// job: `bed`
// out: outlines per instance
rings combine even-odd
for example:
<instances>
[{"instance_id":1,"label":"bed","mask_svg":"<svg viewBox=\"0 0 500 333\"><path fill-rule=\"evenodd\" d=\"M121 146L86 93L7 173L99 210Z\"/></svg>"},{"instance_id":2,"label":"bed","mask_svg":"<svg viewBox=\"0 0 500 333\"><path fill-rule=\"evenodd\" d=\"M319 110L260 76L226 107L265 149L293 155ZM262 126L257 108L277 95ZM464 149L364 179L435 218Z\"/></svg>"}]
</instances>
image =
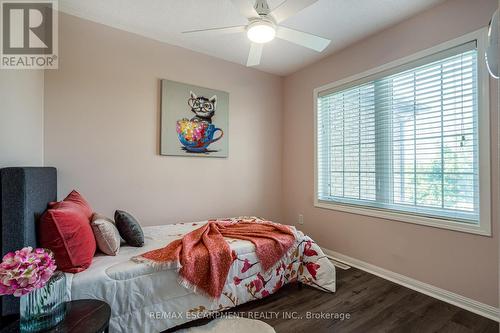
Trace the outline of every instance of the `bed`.
<instances>
[{"instance_id":1,"label":"bed","mask_svg":"<svg viewBox=\"0 0 500 333\"><path fill-rule=\"evenodd\" d=\"M263 272L256 257L254 245L250 242L236 239L226 239L238 257L233 263L226 281L221 298L215 301L179 285L177 271L173 269L162 269L154 268L147 264L134 262L131 258L151 250L163 247L172 241L203 225L207 221L203 221L144 227L145 246L140 248L122 246L117 256L107 256L99 253L94 257L92 265L85 271L75 274L66 273L68 299L100 299L110 303L112 310L110 332L159 332L193 320L199 319L216 312L228 310L238 305L264 297L277 291L282 285L292 282L301 282L328 292L335 292L335 268L314 241L295 228L296 242L290 252L286 255L270 270ZM38 198L50 198L45 204L50 201L57 184L52 181L53 168L15 168L23 170L18 180L25 185L20 187L16 184L1 184L3 193L5 187L32 188L30 193L37 193ZM19 241L9 245L11 251L29 245L36 246L36 238L23 238L22 235L36 233L35 219L24 219L21 229L10 224L19 224L12 219L2 220L2 250L5 254L4 242L7 233L19 236ZM38 177L50 177L51 181L41 186L28 184ZM30 200L25 200L17 209L25 210L31 206ZM12 302L4 308L11 313L16 309ZM11 205L2 198L2 207ZM35 215L40 213L37 207ZM37 192L47 192L42 195Z\"/></svg>"}]
</instances>

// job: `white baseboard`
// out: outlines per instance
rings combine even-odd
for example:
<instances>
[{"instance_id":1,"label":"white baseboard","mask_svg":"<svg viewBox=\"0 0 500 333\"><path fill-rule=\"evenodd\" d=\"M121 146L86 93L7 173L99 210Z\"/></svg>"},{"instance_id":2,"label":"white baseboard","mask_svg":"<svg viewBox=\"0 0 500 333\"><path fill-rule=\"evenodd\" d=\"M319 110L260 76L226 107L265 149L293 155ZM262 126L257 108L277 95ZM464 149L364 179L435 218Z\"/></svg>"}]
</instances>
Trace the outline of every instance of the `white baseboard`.
<instances>
[{"instance_id":1,"label":"white baseboard","mask_svg":"<svg viewBox=\"0 0 500 333\"><path fill-rule=\"evenodd\" d=\"M382 268L371 264L342 254L334 251L322 248L324 253L328 256L330 256L335 260L346 263L348 265L359 269L393 282L432 297L451 304L490 319L500 322L500 313L498 308L474 300L466 297L411 278Z\"/></svg>"}]
</instances>

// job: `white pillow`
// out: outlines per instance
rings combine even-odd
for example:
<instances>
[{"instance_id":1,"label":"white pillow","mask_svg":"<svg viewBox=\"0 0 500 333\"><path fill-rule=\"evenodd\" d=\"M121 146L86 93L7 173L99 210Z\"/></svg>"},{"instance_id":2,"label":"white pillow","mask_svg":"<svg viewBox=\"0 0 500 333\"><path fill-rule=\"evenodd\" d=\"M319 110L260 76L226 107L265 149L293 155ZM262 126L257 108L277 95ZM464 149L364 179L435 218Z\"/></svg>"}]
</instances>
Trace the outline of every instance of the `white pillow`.
<instances>
[{"instance_id":1,"label":"white pillow","mask_svg":"<svg viewBox=\"0 0 500 333\"><path fill-rule=\"evenodd\" d=\"M113 220L97 213L94 213L92 217L91 225L96 241L98 249L105 254L114 256L118 254L120 248L121 238Z\"/></svg>"}]
</instances>

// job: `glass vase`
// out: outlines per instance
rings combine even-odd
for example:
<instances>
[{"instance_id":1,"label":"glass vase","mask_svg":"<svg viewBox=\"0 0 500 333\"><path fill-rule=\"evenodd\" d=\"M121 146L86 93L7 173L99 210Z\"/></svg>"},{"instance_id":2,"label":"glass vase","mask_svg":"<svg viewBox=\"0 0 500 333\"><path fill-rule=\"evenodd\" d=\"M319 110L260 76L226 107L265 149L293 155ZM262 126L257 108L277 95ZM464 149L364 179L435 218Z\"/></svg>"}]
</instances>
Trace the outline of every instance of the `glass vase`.
<instances>
[{"instance_id":1,"label":"glass vase","mask_svg":"<svg viewBox=\"0 0 500 333\"><path fill-rule=\"evenodd\" d=\"M44 287L35 290L25 295L21 296L20 301L20 324L21 332L37 332L43 330L49 329L55 326L63 320L66 314L66 305L65 301L66 287L66 278L63 272L56 271Z\"/></svg>"}]
</instances>

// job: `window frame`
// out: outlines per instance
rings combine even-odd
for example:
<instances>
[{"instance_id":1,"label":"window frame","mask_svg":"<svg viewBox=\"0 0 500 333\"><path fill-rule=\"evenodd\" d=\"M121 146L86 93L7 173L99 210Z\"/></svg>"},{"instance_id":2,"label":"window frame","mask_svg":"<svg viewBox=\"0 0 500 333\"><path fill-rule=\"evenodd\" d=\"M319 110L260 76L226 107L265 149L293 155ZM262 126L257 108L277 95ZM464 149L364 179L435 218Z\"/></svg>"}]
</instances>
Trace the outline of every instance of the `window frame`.
<instances>
[{"instance_id":1,"label":"window frame","mask_svg":"<svg viewBox=\"0 0 500 333\"><path fill-rule=\"evenodd\" d=\"M490 113L489 90L489 77L485 61L485 50L487 34L487 28L483 28L430 48L366 71L313 89L314 131L314 207L385 219L464 232L486 236L491 236L491 193L490 174L491 170L490 143ZM473 41L477 42L478 108L478 132L479 188L480 205L479 210L479 224L473 224L454 221L444 218L415 215L410 213L390 211L380 208L376 208L330 201L319 200L318 195L318 107L318 98L323 92L351 84L355 82L405 65L461 45Z\"/></svg>"}]
</instances>

